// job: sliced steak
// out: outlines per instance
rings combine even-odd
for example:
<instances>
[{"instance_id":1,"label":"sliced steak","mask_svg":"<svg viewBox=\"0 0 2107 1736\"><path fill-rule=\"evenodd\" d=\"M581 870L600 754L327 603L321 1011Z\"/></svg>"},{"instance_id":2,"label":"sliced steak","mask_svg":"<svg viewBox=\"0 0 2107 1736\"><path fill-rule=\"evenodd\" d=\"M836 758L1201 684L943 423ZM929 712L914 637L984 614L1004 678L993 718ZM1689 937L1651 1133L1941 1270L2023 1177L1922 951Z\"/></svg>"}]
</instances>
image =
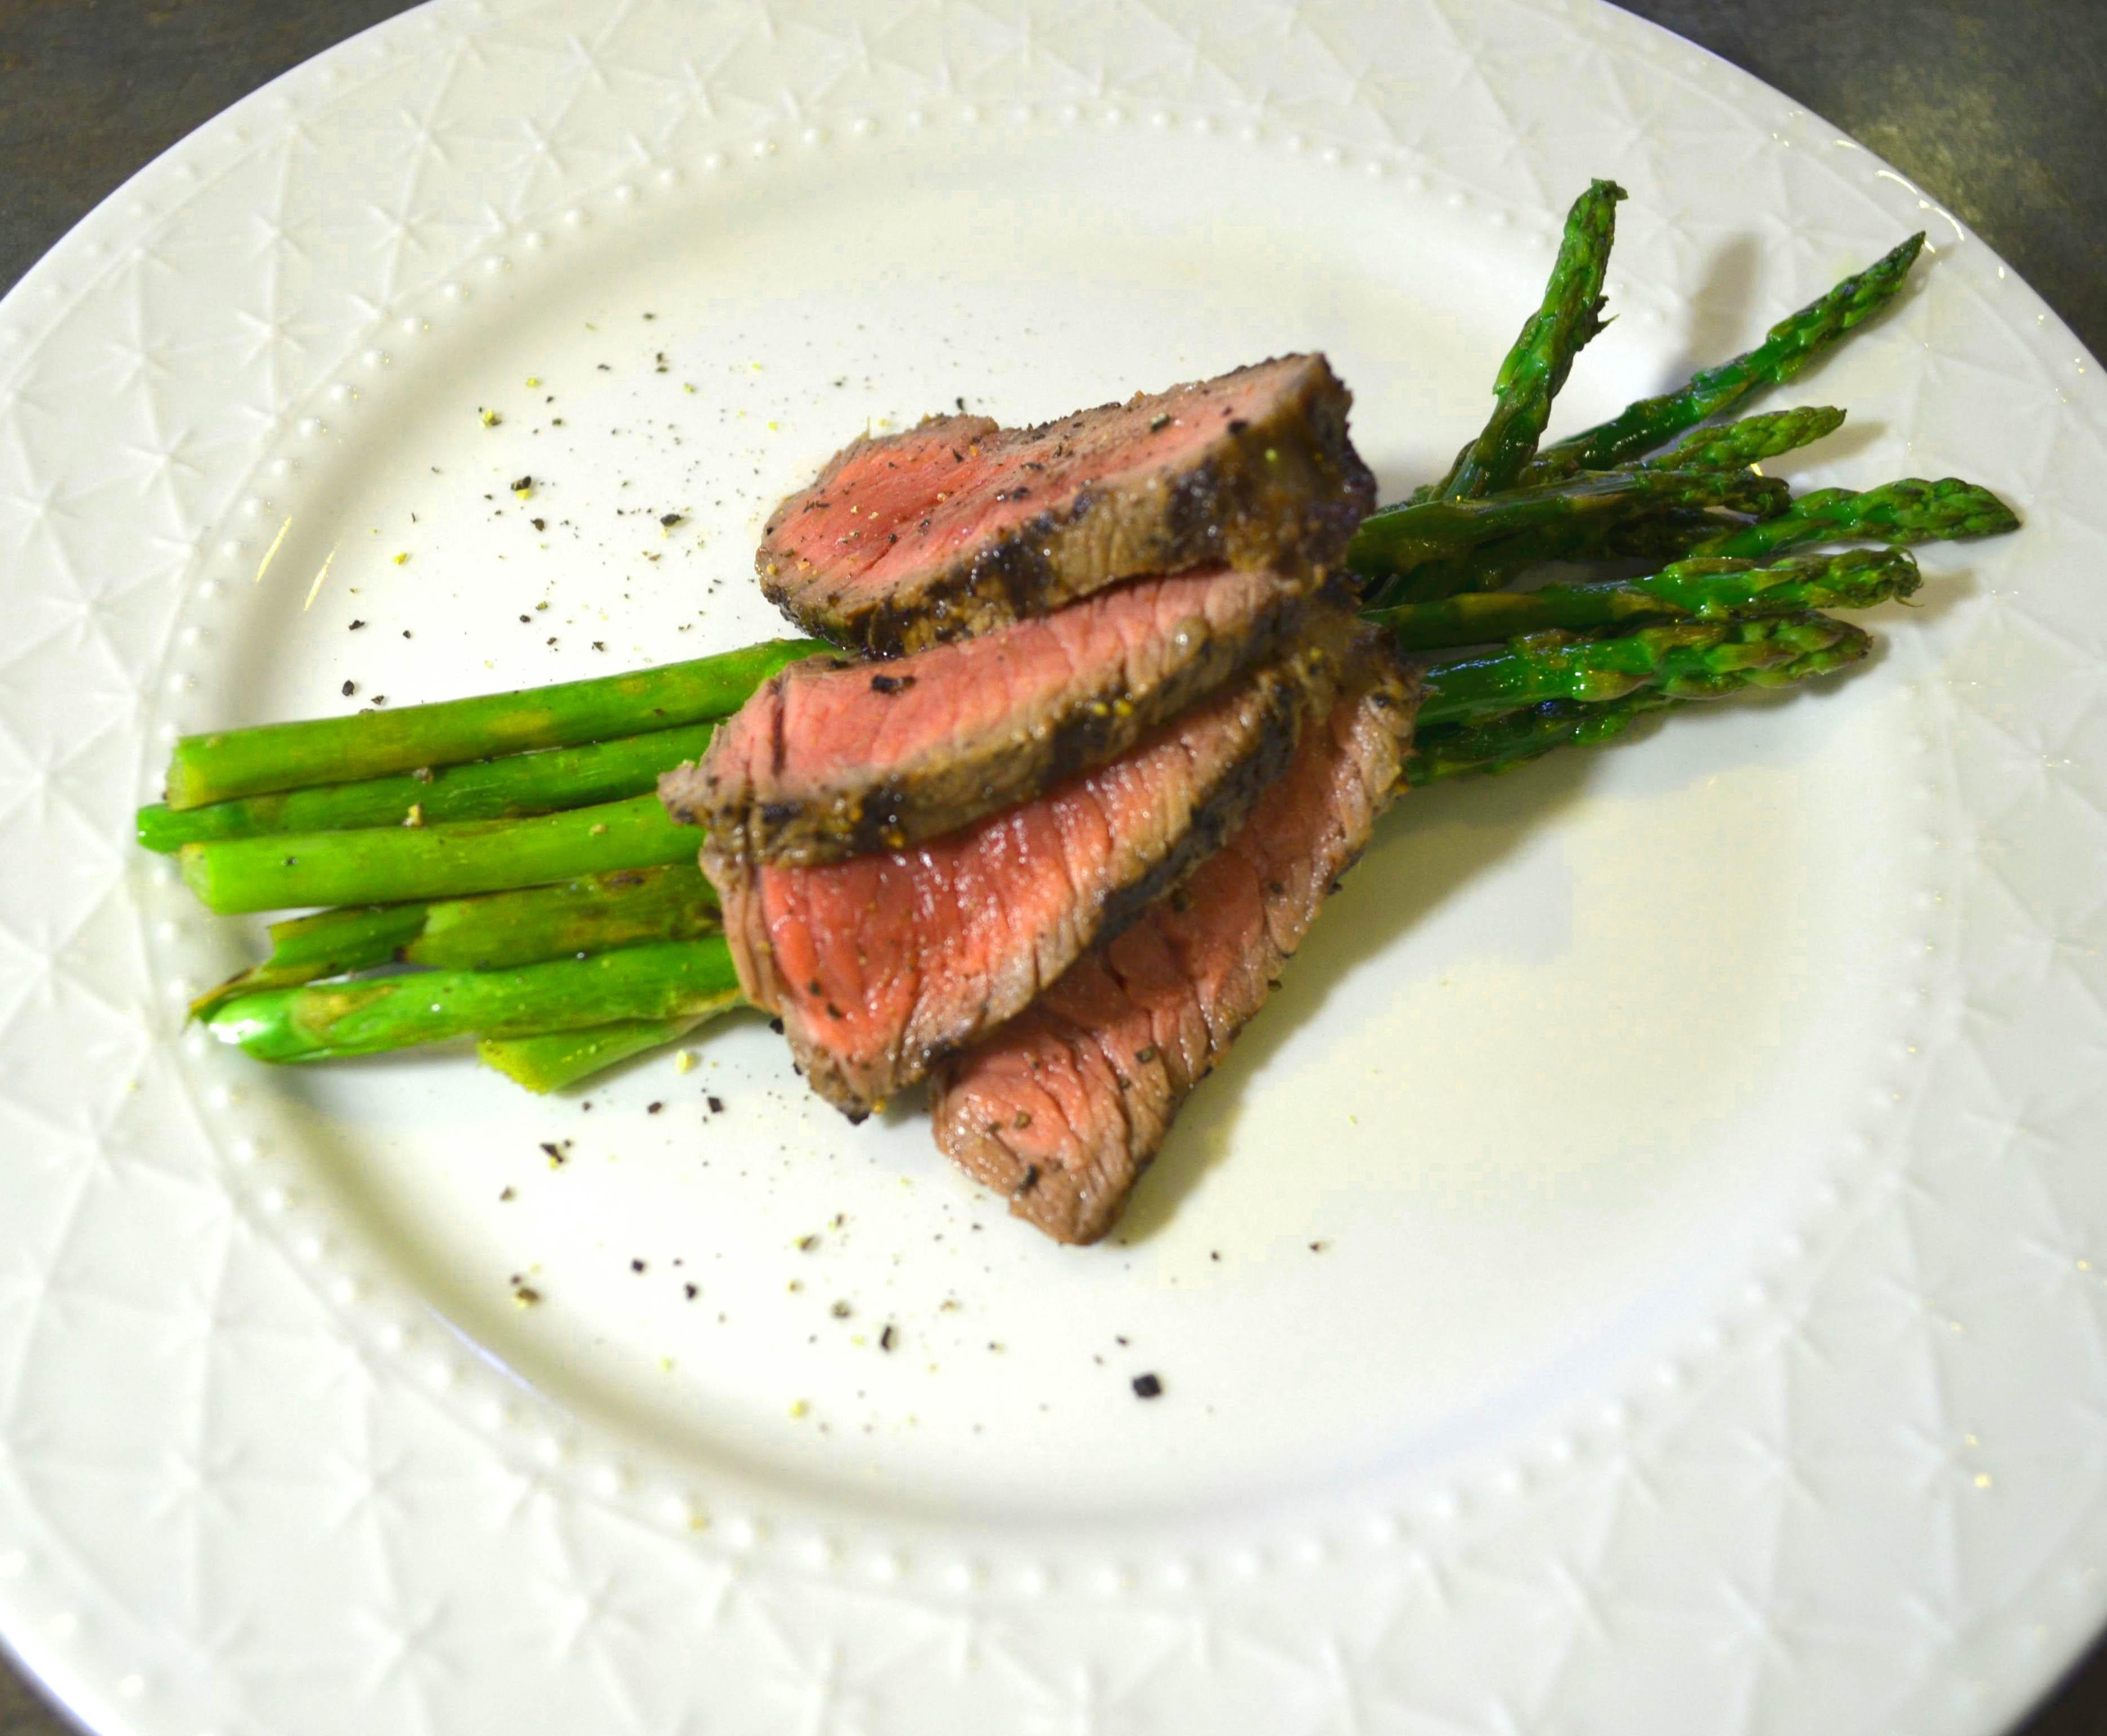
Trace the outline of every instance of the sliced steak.
<instances>
[{"instance_id":1,"label":"sliced steak","mask_svg":"<svg viewBox=\"0 0 2107 1736\"><path fill-rule=\"evenodd\" d=\"M1247 823L1183 884L1116 937L1093 949L1018 1018L935 1069L932 1113L939 1148L978 1180L1008 1194L1012 1211L1063 1243L1090 1243L1106 1233L1188 1097L1265 1001L1335 881L1359 854L1397 783L1413 709L1404 683L1387 654L1368 646L1345 698L1305 735L1291 770L1259 799Z\"/></svg>"},{"instance_id":2,"label":"sliced steak","mask_svg":"<svg viewBox=\"0 0 2107 1736\"><path fill-rule=\"evenodd\" d=\"M1311 591L1305 582L1268 572L1217 569L1127 582L1045 617L880 664L812 659L793 664L761 686L714 738L702 760L662 777L659 793L676 819L706 826L718 851L803 866L922 843L1039 794L1075 773L1105 763L1231 677L1277 654L1304 622Z\"/></svg>"},{"instance_id":3,"label":"sliced steak","mask_svg":"<svg viewBox=\"0 0 2107 1736\"><path fill-rule=\"evenodd\" d=\"M1253 801L1289 764L1305 719L1328 704L1341 661L1335 650L1301 646L1164 726L1124 756L1036 798L921 846L808 867L755 863L706 843L702 862L721 897L725 929L747 997L778 1016L814 1089L857 1119L947 1054L1018 1012L1097 939L1130 920L1243 822Z\"/></svg>"},{"instance_id":4,"label":"sliced steak","mask_svg":"<svg viewBox=\"0 0 2107 1736\"><path fill-rule=\"evenodd\" d=\"M811 486L785 499L768 521L756 560L764 592L800 623L840 643L886 656L987 630L1045 612L1121 578L1215 564L1294 569L1329 562L1374 504L1373 479L1346 436L1350 394L1321 356L1297 354L1023 430L1004 430L986 417L941 416L901 434L859 439L836 456Z\"/></svg>"}]
</instances>

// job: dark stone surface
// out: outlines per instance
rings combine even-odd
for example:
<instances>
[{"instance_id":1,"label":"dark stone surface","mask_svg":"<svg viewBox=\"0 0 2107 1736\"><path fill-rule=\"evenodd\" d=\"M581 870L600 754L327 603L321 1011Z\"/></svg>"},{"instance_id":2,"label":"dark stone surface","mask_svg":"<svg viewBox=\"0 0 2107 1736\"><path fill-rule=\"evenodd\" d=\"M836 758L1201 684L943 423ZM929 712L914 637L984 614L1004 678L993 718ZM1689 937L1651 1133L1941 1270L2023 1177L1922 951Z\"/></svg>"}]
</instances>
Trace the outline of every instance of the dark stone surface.
<instances>
[{"instance_id":1,"label":"dark stone surface","mask_svg":"<svg viewBox=\"0 0 2107 1736\"><path fill-rule=\"evenodd\" d=\"M1759 6L1736 0L1629 0L1625 8L1691 39L1786 93L1874 151L1970 225L2060 314L2096 358L2107 345L2107 5L2098 0L1774 0Z\"/></svg>"},{"instance_id":2,"label":"dark stone surface","mask_svg":"<svg viewBox=\"0 0 2107 1736\"><path fill-rule=\"evenodd\" d=\"M2107 347L2107 4L2101 0L1638 0L1629 7L1752 71L1866 143L1976 228L2057 309L2096 356ZM0 0L0 285L11 283L92 206L144 164L250 89L343 38L403 9L395 0ZM2107 1649L2101 1649L2024 1728L2024 1736L2098 1736L2107 1729ZM0 1662L0 1736L56 1736L67 1727Z\"/></svg>"}]
</instances>

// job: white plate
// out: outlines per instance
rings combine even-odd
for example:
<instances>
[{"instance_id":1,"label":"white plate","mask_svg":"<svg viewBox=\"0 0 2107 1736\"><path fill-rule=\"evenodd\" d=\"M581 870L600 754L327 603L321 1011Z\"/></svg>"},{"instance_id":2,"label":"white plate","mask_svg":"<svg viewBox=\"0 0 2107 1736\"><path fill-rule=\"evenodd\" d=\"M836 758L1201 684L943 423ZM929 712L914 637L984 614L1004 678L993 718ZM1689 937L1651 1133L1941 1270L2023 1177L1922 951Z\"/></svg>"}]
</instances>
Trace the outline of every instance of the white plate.
<instances>
[{"instance_id":1,"label":"white plate","mask_svg":"<svg viewBox=\"0 0 2107 1736\"><path fill-rule=\"evenodd\" d=\"M2101 1088L2107 1076L2102 390L2076 342L1976 240L1848 140L1687 46L1599 6L575 4L428 8L346 45L221 117L89 218L0 307L0 532L8 551L0 947L0 1629L68 1706L99 1731L1097 1731L1991 1732L2043 1687L2107 1612ZM1794 395L1852 406L1853 424L1794 472L1810 484L1963 472L2021 504L2023 537L1927 553L1926 606L1883 621L1884 654L1831 691L1687 718L1641 744L1403 803L1236 1058L1197 1100L1114 1244L1051 1248L942 1166L913 1112L854 1131L806 1095L757 1021L635 1067L582 1103L532 1101L459 1055L283 1074L207 1049L179 1010L245 948L125 842L174 731L523 683L728 646L774 629L747 569L759 516L849 434L965 400L1013 422L1297 347L1323 347L1360 394L1355 434L1390 492L1435 468L1481 416L1488 376L1539 286L1564 205L1589 173L1625 183L1608 331L1561 403L1569 427L1722 353L1920 224L1933 232L1917 288Z\"/></svg>"}]
</instances>

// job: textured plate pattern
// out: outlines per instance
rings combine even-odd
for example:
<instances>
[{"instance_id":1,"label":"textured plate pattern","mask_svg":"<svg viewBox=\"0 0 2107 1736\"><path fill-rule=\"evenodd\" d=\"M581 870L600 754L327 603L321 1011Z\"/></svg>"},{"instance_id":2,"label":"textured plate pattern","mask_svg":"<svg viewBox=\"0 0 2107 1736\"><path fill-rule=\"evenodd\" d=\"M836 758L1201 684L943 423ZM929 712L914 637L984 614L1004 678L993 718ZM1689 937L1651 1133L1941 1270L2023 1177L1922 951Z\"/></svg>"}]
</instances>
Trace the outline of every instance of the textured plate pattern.
<instances>
[{"instance_id":1,"label":"textured plate pattern","mask_svg":"<svg viewBox=\"0 0 2107 1736\"><path fill-rule=\"evenodd\" d=\"M1217 1530L1208 1547L1022 1555L999 1536L914 1540L738 1513L699 1531L676 1487L619 1460L531 1392L495 1399L457 1342L399 1298L362 1293L286 1181L233 1181L270 1156L207 1130L241 1075L187 1049L155 953L181 905L124 841L133 799L146 789L208 639L192 612L242 566L245 500L267 525L265 456L351 397L407 312L489 269L534 228L578 223L726 157L815 150L867 123L969 128L1019 105L1136 136L1205 123L1531 226L1553 219L1577 165L1611 165L1632 191L1621 268L1687 289L1722 244L1753 233L1805 293L1930 209L1898 176L1747 79L1606 7L1546 4L667 4L585 0L556 6L439 4L347 45L222 117L98 209L0 306L0 519L9 618L0 681L0 1618L10 1642L94 1728L176 1736L254 1731L1252 1731L1892 1733L1982 1736L2040 1689L2107 1612L2106 1181L2097 1162L2107 1079L2107 634L2106 396L2077 344L1979 242L1934 210L1936 277L1878 339L1912 468L1967 470L2028 506L2025 542L1977 561L1978 587L1880 675L1907 699L1926 825L1899 881L1926 888L1921 967L1878 985L1909 1032L1824 1175L1717 1325L1633 1387L1575 1408L1569 1428L1516 1454L1399 1485L1354 1527Z\"/></svg>"}]
</instances>

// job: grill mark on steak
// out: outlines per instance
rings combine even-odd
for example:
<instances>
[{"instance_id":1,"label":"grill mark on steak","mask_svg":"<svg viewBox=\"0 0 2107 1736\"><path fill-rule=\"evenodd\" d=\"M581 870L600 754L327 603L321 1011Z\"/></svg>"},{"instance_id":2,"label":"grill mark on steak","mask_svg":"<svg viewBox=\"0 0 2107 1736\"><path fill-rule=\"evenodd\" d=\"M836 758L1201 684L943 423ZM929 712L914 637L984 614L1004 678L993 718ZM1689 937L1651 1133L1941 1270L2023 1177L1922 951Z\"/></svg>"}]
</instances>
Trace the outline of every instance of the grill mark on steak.
<instances>
[{"instance_id":1,"label":"grill mark on steak","mask_svg":"<svg viewBox=\"0 0 2107 1736\"><path fill-rule=\"evenodd\" d=\"M1124 578L1213 564L1292 569L1328 564L1374 504L1373 479L1347 437L1350 395L1319 355L1285 357L1031 428L1005 430L985 417L942 416L900 434L858 439L834 456L811 487L785 499L769 519L756 560L764 592L806 628L874 654L892 656L1036 616Z\"/></svg>"},{"instance_id":2,"label":"grill mark on steak","mask_svg":"<svg viewBox=\"0 0 2107 1736\"><path fill-rule=\"evenodd\" d=\"M974 1177L1009 1196L1010 1210L1061 1242L1089 1243L1107 1232L1193 1090L1216 1064L1271 992L1327 895L1365 845L1376 819L1397 785L1413 706L1394 658L1363 640L1346 696L1305 735L1291 769L1259 799L1246 824L1179 888L1116 937L1098 943L1018 1018L936 1069L932 1114L938 1147Z\"/></svg>"},{"instance_id":3,"label":"grill mark on steak","mask_svg":"<svg viewBox=\"0 0 2107 1736\"><path fill-rule=\"evenodd\" d=\"M821 1095L857 1120L945 1056L1020 1011L1095 941L1118 928L1199 863L1244 820L1259 794L1290 762L1305 719L1323 713L1341 675L1340 628L1326 632L1161 727L1127 753L1040 797L918 847L807 867L755 862L706 843L702 863L721 898L725 929L747 998L779 1017L805 1077Z\"/></svg>"},{"instance_id":4,"label":"grill mark on steak","mask_svg":"<svg viewBox=\"0 0 2107 1736\"><path fill-rule=\"evenodd\" d=\"M939 645L882 667L817 658L793 664L765 683L716 734L705 756L662 777L659 793L675 819L705 826L721 852L805 866L924 843L1123 754L1151 730L1245 669L1277 654L1304 623L1314 598L1308 582L1270 573L1219 569L1125 582L1055 614L970 640Z\"/></svg>"}]
</instances>

